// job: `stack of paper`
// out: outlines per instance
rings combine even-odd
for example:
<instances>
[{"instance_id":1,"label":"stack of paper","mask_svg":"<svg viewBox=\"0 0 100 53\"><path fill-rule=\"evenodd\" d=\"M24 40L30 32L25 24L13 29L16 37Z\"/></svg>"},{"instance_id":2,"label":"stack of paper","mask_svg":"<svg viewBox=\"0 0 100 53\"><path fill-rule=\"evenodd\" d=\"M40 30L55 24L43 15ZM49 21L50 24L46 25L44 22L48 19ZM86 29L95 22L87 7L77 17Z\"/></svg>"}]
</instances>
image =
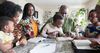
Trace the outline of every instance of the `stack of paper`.
<instances>
[{"instance_id":1,"label":"stack of paper","mask_svg":"<svg viewBox=\"0 0 100 53\"><path fill-rule=\"evenodd\" d=\"M56 43L41 43L39 44L34 48L29 52L31 53L54 53L56 49Z\"/></svg>"}]
</instances>

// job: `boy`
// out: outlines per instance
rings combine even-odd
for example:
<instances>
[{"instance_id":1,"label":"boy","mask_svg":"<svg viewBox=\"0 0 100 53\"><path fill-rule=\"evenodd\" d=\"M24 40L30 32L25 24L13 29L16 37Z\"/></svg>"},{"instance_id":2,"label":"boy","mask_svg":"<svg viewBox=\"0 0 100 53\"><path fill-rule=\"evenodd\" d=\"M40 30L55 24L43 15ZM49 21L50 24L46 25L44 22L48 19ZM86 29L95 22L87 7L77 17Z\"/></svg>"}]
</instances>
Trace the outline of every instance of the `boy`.
<instances>
[{"instance_id":1,"label":"boy","mask_svg":"<svg viewBox=\"0 0 100 53\"><path fill-rule=\"evenodd\" d=\"M12 33L14 29L14 23L12 19L8 17L4 16L0 17L0 49L2 53L15 53L15 52L12 48L13 44L12 46L12 42L14 38L12 34Z\"/></svg>"}]
</instances>

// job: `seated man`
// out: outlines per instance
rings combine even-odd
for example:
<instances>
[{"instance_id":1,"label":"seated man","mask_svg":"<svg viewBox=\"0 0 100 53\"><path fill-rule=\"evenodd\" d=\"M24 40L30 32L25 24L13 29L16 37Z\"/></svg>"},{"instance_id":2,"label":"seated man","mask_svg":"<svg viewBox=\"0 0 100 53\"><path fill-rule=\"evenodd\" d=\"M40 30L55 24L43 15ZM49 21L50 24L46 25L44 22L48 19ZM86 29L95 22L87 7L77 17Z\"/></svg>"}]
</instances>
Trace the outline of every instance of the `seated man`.
<instances>
[{"instance_id":1,"label":"seated man","mask_svg":"<svg viewBox=\"0 0 100 53\"><path fill-rule=\"evenodd\" d=\"M61 15L55 14L57 15L54 15L53 19L53 23L48 23L43 29L41 35L42 33L43 37L50 38L55 38L59 36L65 36L65 34L64 34L62 29L63 21L63 17Z\"/></svg>"}]
</instances>

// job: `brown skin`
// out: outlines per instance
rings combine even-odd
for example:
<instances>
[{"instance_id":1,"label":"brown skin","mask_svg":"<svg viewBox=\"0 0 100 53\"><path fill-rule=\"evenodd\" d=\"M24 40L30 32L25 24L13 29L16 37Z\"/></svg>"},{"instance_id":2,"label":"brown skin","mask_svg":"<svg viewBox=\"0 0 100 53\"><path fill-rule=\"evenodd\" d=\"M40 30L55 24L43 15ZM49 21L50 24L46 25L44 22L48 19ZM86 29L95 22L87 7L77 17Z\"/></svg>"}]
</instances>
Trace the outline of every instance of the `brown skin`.
<instances>
[{"instance_id":1,"label":"brown skin","mask_svg":"<svg viewBox=\"0 0 100 53\"><path fill-rule=\"evenodd\" d=\"M57 20L53 22L53 24L54 26L59 28L62 27L63 21L64 20L57 19ZM47 37L50 38L56 39L56 37L59 32L57 31L53 32L47 34L51 35ZM56 33L56 34L55 35L55 33Z\"/></svg>"},{"instance_id":2,"label":"brown skin","mask_svg":"<svg viewBox=\"0 0 100 53\"><path fill-rule=\"evenodd\" d=\"M32 6L29 6L28 10L28 14L30 17L33 16L34 12L35 12Z\"/></svg>"},{"instance_id":3,"label":"brown skin","mask_svg":"<svg viewBox=\"0 0 100 53\"><path fill-rule=\"evenodd\" d=\"M15 26L17 24L19 17L21 13L22 12L17 12L15 16L11 18L14 20Z\"/></svg>"},{"instance_id":4,"label":"brown skin","mask_svg":"<svg viewBox=\"0 0 100 53\"><path fill-rule=\"evenodd\" d=\"M60 26L61 28L63 24L63 20L57 19L57 20L53 22L53 25L59 28Z\"/></svg>"},{"instance_id":5,"label":"brown skin","mask_svg":"<svg viewBox=\"0 0 100 53\"><path fill-rule=\"evenodd\" d=\"M0 50L4 53L15 53L15 52L12 48L13 44L12 46L12 41L5 43L3 44L0 40ZM12 21L8 21L8 24L3 27L5 28L1 29L6 33L8 33L13 32L14 28L14 22Z\"/></svg>"},{"instance_id":6,"label":"brown skin","mask_svg":"<svg viewBox=\"0 0 100 53\"><path fill-rule=\"evenodd\" d=\"M95 9L97 13L97 16L100 22L100 5L96 5Z\"/></svg>"},{"instance_id":7,"label":"brown skin","mask_svg":"<svg viewBox=\"0 0 100 53\"><path fill-rule=\"evenodd\" d=\"M17 12L15 16L11 18L14 20L15 26L17 25L18 20L21 13L22 12ZM20 39L19 44L24 45L26 45L27 41L26 41L21 40ZM19 36L16 36L18 40L19 39L21 38L20 34L21 35L20 33ZM26 40L25 37L24 39ZM22 41L24 41L23 42L22 44ZM20 41L21 41L21 42L20 42Z\"/></svg>"},{"instance_id":8,"label":"brown skin","mask_svg":"<svg viewBox=\"0 0 100 53\"><path fill-rule=\"evenodd\" d=\"M59 12L63 17L66 13L67 15L67 6L66 5L62 5L59 10Z\"/></svg>"}]
</instances>

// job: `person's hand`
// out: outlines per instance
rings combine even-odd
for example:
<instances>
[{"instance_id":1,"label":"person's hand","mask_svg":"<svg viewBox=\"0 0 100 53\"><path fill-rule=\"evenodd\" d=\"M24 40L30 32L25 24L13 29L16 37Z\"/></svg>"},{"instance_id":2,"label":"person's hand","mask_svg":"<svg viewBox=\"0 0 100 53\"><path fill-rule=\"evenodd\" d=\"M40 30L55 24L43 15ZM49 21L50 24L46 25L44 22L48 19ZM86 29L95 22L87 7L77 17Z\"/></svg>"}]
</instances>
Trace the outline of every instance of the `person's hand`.
<instances>
[{"instance_id":1,"label":"person's hand","mask_svg":"<svg viewBox=\"0 0 100 53\"><path fill-rule=\"evenodd\" d=\"M25 39L23 39L19 41L19 43L22 47L23 46L27 44L27 40Z\"/></svg>"},{"instance_id":2,"label":"person's hand","mask_svg":"<svg viewBox=\"0 0 100 53\"><path fill-rule=\"evenodd\" d=\"M10 49L5 52L2 53L16 53L14 49Z\"/></svg>"},{"instance_id":3,"label":"person's hand","mask_svg":"<svg viewBox=\"0 0 100 53\"><path fill-rule=\"evenodd\" d=\"M48 33L48 35L53 36L57 36L59 32L57 31L52 32Z\"/></svg>"}]
</instances>

